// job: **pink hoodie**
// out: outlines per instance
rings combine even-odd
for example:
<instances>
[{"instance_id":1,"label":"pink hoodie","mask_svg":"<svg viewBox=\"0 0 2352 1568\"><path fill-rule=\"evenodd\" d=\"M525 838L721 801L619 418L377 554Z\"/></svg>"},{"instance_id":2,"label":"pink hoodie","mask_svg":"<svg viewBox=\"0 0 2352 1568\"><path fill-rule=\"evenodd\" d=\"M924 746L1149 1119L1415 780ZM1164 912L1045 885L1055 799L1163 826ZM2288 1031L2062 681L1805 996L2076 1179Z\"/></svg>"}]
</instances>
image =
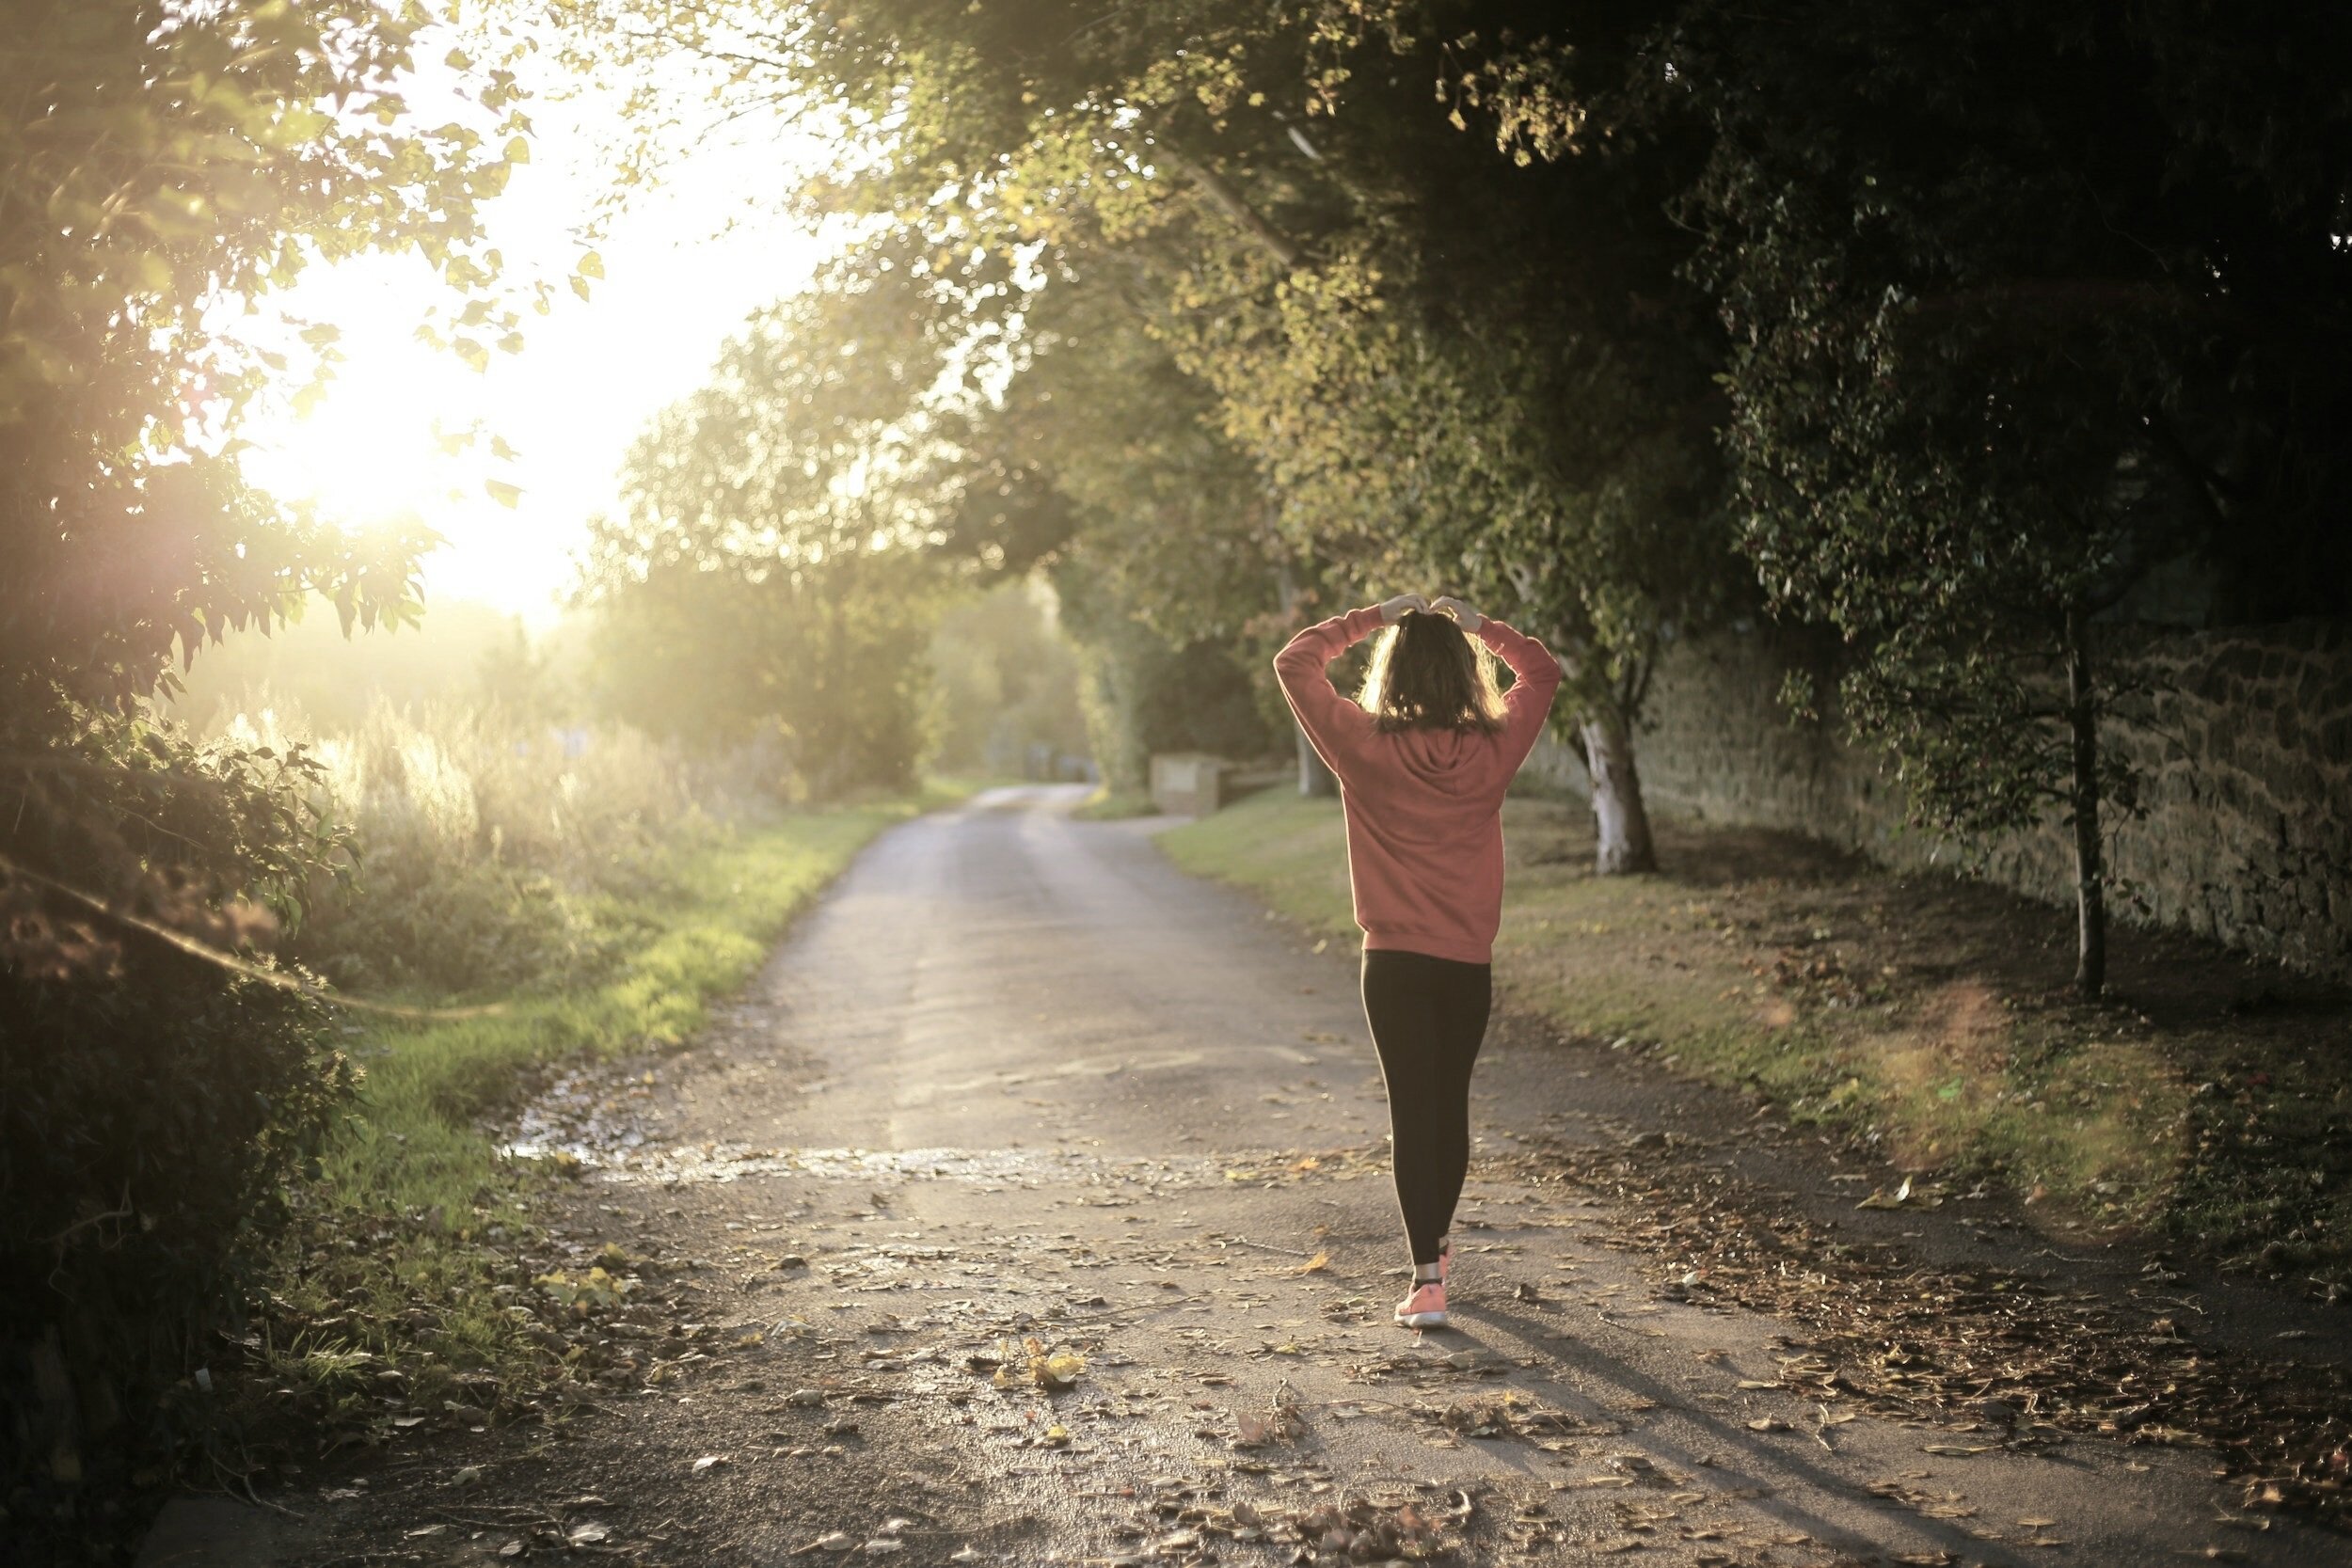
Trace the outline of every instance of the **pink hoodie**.
<instances>
[{"instance_id":1,"label":"pink hoodie","mask_svg":"<svg viewBox=\"0 0 2352 1568\"><path fill-rule=\"evenodd\" d=\"M1378 608L1369 606L1303 629L1275 657L1275 668L1297 721L1342 785L1355 913L1368 949L1399 949L1468 963L1488 963L1500 919L1503 867L1500 808L1507 786L1541 731L1562 675L1559 663L1539 641L1488 618L1474 635L1499 655L1517 677L1505 697L1506 720L1499 733L1441 728L1379 732L1371 715L1335 691L1327 673L1328 662L1384 625Z\"/></svg>"}]
</instances>

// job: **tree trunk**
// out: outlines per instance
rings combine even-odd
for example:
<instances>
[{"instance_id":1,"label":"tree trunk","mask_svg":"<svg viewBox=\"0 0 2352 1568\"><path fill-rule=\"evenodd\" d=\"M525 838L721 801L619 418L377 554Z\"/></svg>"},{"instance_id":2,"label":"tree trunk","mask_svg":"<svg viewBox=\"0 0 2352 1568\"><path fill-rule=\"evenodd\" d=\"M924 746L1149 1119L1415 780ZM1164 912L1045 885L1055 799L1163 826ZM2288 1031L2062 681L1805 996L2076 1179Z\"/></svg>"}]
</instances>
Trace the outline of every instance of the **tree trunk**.
<instances>
[{"instance_id":1,"label":"tree trunk","mask_svg":"<svg viewBox=\"0 0 2352 1568\"><path fill-rule=\"evenodd\" d=\"M1298 794L1303 798L1332 798L1339 792L1336 778L1314 749L1307 734L1293 721L1298 766Z\"/></svg>"},{"instance_id":2,"label":"tree trunk","mask_svg":"<svg viewBox=\"0 0 2352 1568\"><path fill-rule=\"evenodd\" d=\"M1601 876L1655 872L1656 857L1635 763L1630 725L1613 706L1603 706L1579 723L1591 786L1591 802L1597 832L1596 872Z\"/></svg>"},{"instance_id":3,"label":"tree trunk","mask_svg":"<svg viewBox=\"0 0 2352 1568\"><path fill-rule=\"evenodd\" d=\"M1332 798L1338 794L1337 780L1313 747L1304 730L1298 727L1294 719L1294 734L1298 771L1297 792L1301 798ZM1296 613L1299 592L1290 560L1277 557L1276 582L1279 605L1286 623Z\"/></svg>"},{"instance_id":4,"label":"tree trunk","mask_svg":"<svg viewBox=\"0 0 2352 1568\"><path fill-rule=\"evenodd\" d=\"M2098 772L2098 705L2093 694L2088 619L2078 608L2069 610L2066 618L2066 662L2072 749L2070 803L2074 843L2077 901L2077 965L2074 984L2083 998L2096 998L2103 993L2106 969L2106 923L2100 789Z\"/></svg>"}]
</instances>

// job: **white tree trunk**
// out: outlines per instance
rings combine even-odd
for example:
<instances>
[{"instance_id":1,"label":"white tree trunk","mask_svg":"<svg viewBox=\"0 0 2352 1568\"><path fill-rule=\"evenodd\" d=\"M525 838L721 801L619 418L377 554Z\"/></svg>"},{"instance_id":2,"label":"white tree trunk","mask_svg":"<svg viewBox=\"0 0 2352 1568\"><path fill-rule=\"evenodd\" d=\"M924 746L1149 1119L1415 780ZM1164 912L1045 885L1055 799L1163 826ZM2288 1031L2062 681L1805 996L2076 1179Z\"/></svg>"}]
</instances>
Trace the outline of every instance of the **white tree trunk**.
<instances>
[{"instance_id":1,"label":"white tree trunk","mask_svg":"<svg viewBox=\"0 0 2352 1568\"><path fill-rule=\"evenodd\" d=\"M1591 802L1597 832L1596 872L1604 876L1650 872L1656 869L1655 850L1636 768L1630 727L1613 708L1604 708L1579 723L1591 785Z\"/></svg>"}]
</instances>

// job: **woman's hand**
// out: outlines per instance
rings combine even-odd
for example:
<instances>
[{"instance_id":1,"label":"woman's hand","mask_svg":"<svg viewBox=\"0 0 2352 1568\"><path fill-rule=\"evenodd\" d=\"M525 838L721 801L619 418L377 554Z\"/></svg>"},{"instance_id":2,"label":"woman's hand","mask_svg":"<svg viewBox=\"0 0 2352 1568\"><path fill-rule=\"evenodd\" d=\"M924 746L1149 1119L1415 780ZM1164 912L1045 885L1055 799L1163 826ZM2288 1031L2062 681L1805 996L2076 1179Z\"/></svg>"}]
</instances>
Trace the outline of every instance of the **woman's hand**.
<instances>
[{"instance_id":1,"label":"woman's hand","mask_svg":"<svg viewBox=\"0 0 2352 1568\"><path fill-rule=\"evenodd\" d=\"M1394 625L1406 611L1428 611L1432 607L1430 602L1423 594L1410 593L1398 595L1381 603L1378 607L1384 625Z\"/></svg>"},{"instance_id":2,"label":"woman's hand","mask_svg":"<svg viewBox=\"0 0 2352 1568\"><path fill-rule=\"evenodd\" d=\"M1455 596L1441 596L1424 607L1434 611L1452 615L1466 633L1476 633L1483 624L1483 617L1470 606Z\"/></svg>"}]
</instances>

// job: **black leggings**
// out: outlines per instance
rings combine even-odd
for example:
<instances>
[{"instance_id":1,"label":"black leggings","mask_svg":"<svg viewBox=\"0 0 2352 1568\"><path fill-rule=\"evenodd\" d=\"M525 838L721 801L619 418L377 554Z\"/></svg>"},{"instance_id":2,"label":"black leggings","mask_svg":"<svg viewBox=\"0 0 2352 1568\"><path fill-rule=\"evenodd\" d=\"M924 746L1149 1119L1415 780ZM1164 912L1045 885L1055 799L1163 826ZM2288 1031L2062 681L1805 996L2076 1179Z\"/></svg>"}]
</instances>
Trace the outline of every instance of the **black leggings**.
<instances>
[{"instance_id":1,"label":"black leggings","mask_svg":"<svg viewBox=\"0 0 2352 1568\"><path fill-rule=\"evenodd\" d=\"M1488 1019L1491 1001L1491 966L1445 959L1411 952L1379 949L1363 953L1361 987L1365 1012L1386 1084L1392 1130L1394 1182L1415 1264L1435 1263L1463 1186L1469 1156L1469 1085Z\"/></svg>"}]
</instances>

